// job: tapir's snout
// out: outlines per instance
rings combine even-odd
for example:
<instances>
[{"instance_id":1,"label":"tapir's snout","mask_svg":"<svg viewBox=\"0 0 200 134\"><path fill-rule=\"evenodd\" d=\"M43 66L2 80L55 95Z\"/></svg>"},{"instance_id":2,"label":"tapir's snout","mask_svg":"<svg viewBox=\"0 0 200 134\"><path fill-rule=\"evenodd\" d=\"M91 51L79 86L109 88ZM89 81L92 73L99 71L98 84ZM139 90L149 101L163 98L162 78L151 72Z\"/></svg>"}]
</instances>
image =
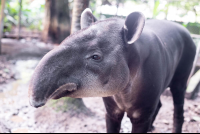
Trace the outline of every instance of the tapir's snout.
<instances>
[{"instance_id":1,"label":"tapir's snout","mask_svg":"<svg viewBox=\"0 0 200 134\"><path fill-rule=\"evenodd\" d=\"M50 99L59 99L63 97L67 97L73 94L77 90L79 83L79 82L75 77L71 78L69 75L72 71L71 67L73 63L69 63L68 60L70 59L70 55L64 55L69 53L70 52L65 52L65 50L61 47L58 48L53 50L46 55L45 55L36 68L30 83L29 88L29 99L30 105L37 108L40 107L44 106ZM63 59L63 56L68 58ZM62 63L64 62L65 64Z\"/></svg>"},{"instance_id":2,"label":"tapir's snout","mask_svg":"<svg viewBox=\"0 0 200 134\"><path fill-rule=\"evenodd\" d=\"M63 97L66 97L71 95L76 91L78 90L78 85L74 83L66 83L68 84L60 85L62 86L56 88L54 87L53 89L49 89L49 91L54 91L51 93L46 95L44 99L44 95L42 95L42 92L39 92L44 90L40 89L29 88L29 99L30 105L36 108L38 108L43 106L49 101L47 100L54 99L59 99ZM34 94L34 91L38 91L36 92Z\"/></svg>"},{"instance_id":3,"label":"tapir's snout","mask_svg":"<svg viewBox=\"0 0 200 134\"><path fill-rule=\"evenodd\" d=\"M40 100L36 98L36 96L34 92L34 88L29 87L29 102L31 106L37 108L41 107L45 105L47 101L46 99L40 99Z\"/></svg>"},{"instance_id":4,"label":"tapir's snout","mask_svg":"<svg viewBox=\"0 0 200 134\"><path fill-rule=\"evenodd\" d=\"M38 108L43 106L47 103L45 102L38 102L31 98L30 98L29 102L32 107Z\"/></svg>"}]
</instances>

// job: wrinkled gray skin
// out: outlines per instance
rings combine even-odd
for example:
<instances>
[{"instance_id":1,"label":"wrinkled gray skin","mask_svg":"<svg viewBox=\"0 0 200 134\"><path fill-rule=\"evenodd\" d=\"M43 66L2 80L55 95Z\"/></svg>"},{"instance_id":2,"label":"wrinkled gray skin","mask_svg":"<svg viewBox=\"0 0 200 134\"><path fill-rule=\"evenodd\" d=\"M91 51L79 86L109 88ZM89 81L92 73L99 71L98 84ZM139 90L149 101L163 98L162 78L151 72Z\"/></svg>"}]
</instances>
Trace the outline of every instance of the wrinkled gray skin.
<instances>
[{"instance_id":1,"label":"wrinkled gray skin","mask_svg":"<svg viewBox=\"0 0 200 134\"><path fill-rule=\"evenodd\" d=\"M121 121L126 111L133 125L133 133L139 133L146 132L152 129L153 122L161 106L160 97L164 90L168 87L170 87L173 95L175 108L174 115L174 132L181 132L184 119L183 115L184 97L187 82L192 66L196 50L195 46L187 30L181 26L172 22L153 20L147 21L145 26L145 17L140 13L136 12L129 15L125 20L117 18L113 18L102 21L97 21L88 8L82 13L81 24L82 30L72 35L62 42L60 46L47 54L41 61L36 69L31 82L29 92L31 105L35 107L40 107L46 104L49 99L58 99L64 97L82 98L85 97L103 97L107 112L106 116L107 132L114 132L118 133L120 131Z\"/></svg>"}]
</instances>

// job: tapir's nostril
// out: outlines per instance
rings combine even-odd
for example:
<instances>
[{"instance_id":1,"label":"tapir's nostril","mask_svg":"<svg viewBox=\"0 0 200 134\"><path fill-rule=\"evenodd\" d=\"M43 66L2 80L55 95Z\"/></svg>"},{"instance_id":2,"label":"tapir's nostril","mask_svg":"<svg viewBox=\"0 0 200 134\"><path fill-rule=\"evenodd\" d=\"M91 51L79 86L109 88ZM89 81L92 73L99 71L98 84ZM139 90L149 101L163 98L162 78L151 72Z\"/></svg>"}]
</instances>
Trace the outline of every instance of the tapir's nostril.
<instances>
[{"instance_id":1,"label":"tapir's nostril","mask_svg":"<svg viewBox=\"0 0 200 134\"><path fill-rule=\"evenodd\" d=\"M46 101L35 101L35 100L31 98L30 101L30 105L36 108L38 108L44 106L46 103Z\"/></svg>"},{"instance_id":2,"label":"tapir's nostril","mask_svg":"<svg viewBox=\"0 0 200 134\"><path fill-rule=\"evenodd\" d=\"M45 103L41 103L43 104L36 105L35 108L37 108L41 107L45 105Z\"/></svg>"}]
</instances>

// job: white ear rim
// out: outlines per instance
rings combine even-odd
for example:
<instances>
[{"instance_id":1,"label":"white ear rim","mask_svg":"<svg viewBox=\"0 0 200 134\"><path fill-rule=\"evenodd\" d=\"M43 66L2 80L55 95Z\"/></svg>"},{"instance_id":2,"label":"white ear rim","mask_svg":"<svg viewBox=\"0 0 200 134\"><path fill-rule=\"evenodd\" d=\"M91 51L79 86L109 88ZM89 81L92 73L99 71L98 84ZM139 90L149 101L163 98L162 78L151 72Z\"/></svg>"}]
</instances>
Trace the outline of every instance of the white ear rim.
<instances>
[{"instance_id":1,"label":"white ear rim","mask_svg":"<svg viewBox=\"0 0 200 134\"><path fill-rule=\"evenodd\" d=\"M90 8L86 8L81 15L81 16L86 12L88 12L92 13L92 10Z\"/></svg>"},{"instance_id":2,"label":"white ear rim","mask_svg":"<svg viewBox=\"0 0 200 134\"><path fill-rule=\"evenodd\" d=\"M141 29L141 32L140 30L136 30L138 31L136 32L134 37L129 41L126 43L131 44L132 44L136 41L138 40L141 35L141 34L143 31L143 30L145 23L140 23L140 26L139 24L138 29ZM126 25L123 27L127 30L128 30Z\"/></svg>"}]
</instances>

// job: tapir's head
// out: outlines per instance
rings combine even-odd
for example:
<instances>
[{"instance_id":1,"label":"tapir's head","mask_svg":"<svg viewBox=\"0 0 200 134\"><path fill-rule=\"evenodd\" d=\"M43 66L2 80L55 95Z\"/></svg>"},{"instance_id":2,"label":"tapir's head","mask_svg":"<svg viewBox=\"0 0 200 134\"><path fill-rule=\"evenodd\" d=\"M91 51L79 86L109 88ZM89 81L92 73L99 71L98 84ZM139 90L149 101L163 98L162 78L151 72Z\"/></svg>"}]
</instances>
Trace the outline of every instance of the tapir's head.
<instances>
[{"instance_id":1,"label":"tapir's head","mask_svg":"<svg viewBox=\"0 0 200 134\"><path fill-rule=\"evenodd\" d=\"M126 52L130 45L131 45L139 38L144 26L145 20L142 14L136 12L129 15L125 21L118 18L107 19L109 20L95 22L96 20L89 9L86 9L83 13L81 19L81 24L82 30L72 35L62 42L60 46L48 53L41 61L37 67L31 81L29 90L30 102L32 106L37 107L43 106L50 99L58 99L64 97L80 98L87 97L106 97L115 95L127 87L130 77L130 72L127 60L127 56Z\"/></svg>"}]
</instances>

